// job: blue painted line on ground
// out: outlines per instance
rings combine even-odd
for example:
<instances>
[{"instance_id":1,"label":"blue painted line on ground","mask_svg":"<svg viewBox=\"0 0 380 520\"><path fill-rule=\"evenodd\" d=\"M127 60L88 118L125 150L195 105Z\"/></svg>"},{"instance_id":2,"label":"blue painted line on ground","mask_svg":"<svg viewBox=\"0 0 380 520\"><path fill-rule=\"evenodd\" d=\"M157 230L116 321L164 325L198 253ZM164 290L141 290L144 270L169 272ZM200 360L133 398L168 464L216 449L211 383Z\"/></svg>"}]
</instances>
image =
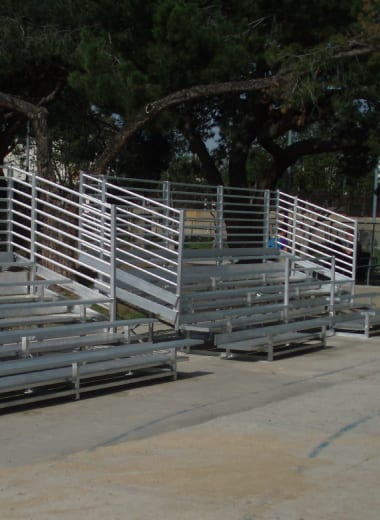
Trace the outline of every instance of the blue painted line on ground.
<instances>
[{"instance_id":1,"label":"blue painted line on ground","mask_svg":"<svg viewBox=\"0 0 380 520\"><path fill-rule=\"evenodd\" d=\"M322 451L330 446L333 442L341 437L347 433L353 430L362 424L374 418L377 414L368 416L357 420L346 425L341 428L336 432L330 436L324 441L317 445L308 455L309 458L315 458L319 456Z\"/></svg>"},{"instance_id":2,"label":"blue painted line on ground","mask_svg":"<svg viewBox=\"0 0 380 520\"><path fill-rule=\"evenodd\" d=\"M208 404L196 405L190 408L183 409L173 413L165 415L135 427L123 433L95 446L91 451L101 447L106 447L120 442L124 440L129 436L134 433L145 430L147 428L164 421L178 416L183 415L198 409L204 408L210 405L210 403L206 403Z\"/></svg>"},{"instance_id":3,"label":"blue painted line on ground","mask_svg":"<svg viewBox=\"0 0 380 520\"><path fill-rule=\"evenodd\" d=\"M135 427L112 438L108 440L98 444L89 450L92 451L98 449L96 448L110 446L125 440L134 433L137 433L146 429L150 427L170 419L193 412L193 411L214 406L223 403L236 400L241 398L241 395L237 395L229 398L213 401L201 404L195 404L191 407L174 412L157 418ZM248 392L248 395L256 395L259 393L258 391Z\"/></svg>"}]
</instances>

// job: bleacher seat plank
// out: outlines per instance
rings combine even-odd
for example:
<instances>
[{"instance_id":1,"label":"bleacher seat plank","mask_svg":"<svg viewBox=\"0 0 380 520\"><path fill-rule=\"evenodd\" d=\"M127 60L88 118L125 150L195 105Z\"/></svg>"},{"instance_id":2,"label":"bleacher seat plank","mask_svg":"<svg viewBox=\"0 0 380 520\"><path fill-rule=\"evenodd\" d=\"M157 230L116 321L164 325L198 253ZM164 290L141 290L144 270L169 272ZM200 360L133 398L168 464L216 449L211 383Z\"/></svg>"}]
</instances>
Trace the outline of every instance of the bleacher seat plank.
<instances>
[{"instance_id":1,"label":"bleacher seat plank","mask_svg":"<svg viewBox=\"0 0 380 520\"><path fill-rule=\"evenodd\" d=\"M158 343L153 343L147 342L140 344L130 344L126 343L118 346L113 346L95 350L69 352L58 355L54 354L49 354L34 358L24 358L13 360L0 362L0 381L3 376L47 370L69 366L75 363L79 364L90 363L118 358L122 358L145 354L156 351L172 350L173 349L178 350L189 345L193 346L200 343L200 340L188 339L181 339Z\"/></svg>"},{"instance_id":2,"label":"bleacher seat plank","mask_svg":"<svg viewBox=\"0 0 380 520\"><path fill-rule=\"evenodd\" d=\"M6 344L0 346L0 358L4 358L28 356L38 355L55 352L59 353L76 349L85 349L93 347L101 347L113 344L127 343L125 334L104 332L105 333L90 333L85 335L38 341L30 341L25 347L18 342Z\"/></svg>"},{"instance_id":3,"label":"bleacher seat plank","mask_svg":"<svg viewBox=\"0 0 380 520\"><path fill-rule=\"evenodd\" d=\"M324 347L327 328L332 326L333 322L332 317L325 317L278 324L259 327L252 329L242 330L219 334L215 334L215 344L217 348L225 350L228 356L231 351L248 350L254 350L258 348L265 348L268 356L268 360L272 361L275 355L274 348L279 345L286 345L287 343L306 342L314 339L320 341L320 345Z\"/></svg>"},{"instance_id":4,"label":"bleacher seat plank","mask_svg":"<svg viewBox=\"0 0 380 520\"><path fill-rule=\"evenodd\" d=\"M69 327L65 326L56 326L41 328L32 328L0 331L0 344L19 340L17 339L25 337L25 338L32 337L37 339L62 338L79 335L83 335L87 333L114 329L120 327L130 328L138 325L139 324L152 324L158 321L154 318L136 318L138 319L127 320L105 321L96 321L73 324Z\"/></svg>"},{"instance_id":5,"label":"bleacher seat plank","mask_svg":"<svg viewBox=\"0 0 380 520\"><path fill-rule=\"evenodd\" d=\"M217 262L221 260L225 261L234 262L241 260L271 259L275 259L280 256L280 252L278 249L261 247L263 248L223 248L201 249L185 249L183 253L183 257L186 262L196 262L200 260L203 261L208 260Z\"/></svg>"},{"instance_id":6,"label":"bleacher seat plank","mask_svg":"<svg viewBox=\"0 0 380 520\"><path fill-rule=\"evenodd\" d=\"M85 306L98 305L111 302L113 298L98 296L100 297L78 299L52 298L30 302L30 301L18 303L10 303L3 309L0 308L0 313L6 311L8 313L11 311L16 311L22 309L44 308L57 307L66 307Z\"/></svg>"},{"instance_id":7,"label":"bleacher seat plank","mask_svg":"<svg viewBox=\"0 0 380 520\"><path fill-rule=\"evenodd\" d=\"M81 393L115 386L167 377L177 378L177 351L185 347L199 344L200 340L188 339L180 339L154 343L134 344L126 344L111 347L85 351L72 352L64 354L52 354L34 358L24 358L13 361L4 361L0 363L0 408L18 405L53 398L73 395L79 400ZM123 376L113 379L111 378L116 375ZM107 375L104 380L99 377Z\"/></svg>"},{"instance_id":8,"label":"bleacher seat plank","mask_svg":"<svg viewBox=\"0 0 380 520\"><path fill-rule=\"evenodd\" d=\"M83 320L82 317L79 313L71 313L63 312L59 313L40 315L18 316L14 317L4 318L0 318L0 329L23 326L34 325L38 326L43 325L59 323L71 323Z\"/></svg>"}]
</instances>

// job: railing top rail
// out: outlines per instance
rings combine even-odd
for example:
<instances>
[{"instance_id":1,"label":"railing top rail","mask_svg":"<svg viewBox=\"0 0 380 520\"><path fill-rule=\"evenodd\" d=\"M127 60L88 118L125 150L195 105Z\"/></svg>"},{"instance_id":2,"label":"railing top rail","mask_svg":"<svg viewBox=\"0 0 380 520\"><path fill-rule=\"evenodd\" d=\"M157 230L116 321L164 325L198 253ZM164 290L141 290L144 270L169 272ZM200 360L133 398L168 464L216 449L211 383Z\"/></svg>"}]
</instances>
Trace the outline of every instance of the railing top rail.
<instances>
[{"instance_id":1,"label":"railing top rail","mask_svg":"<svg viewBox=\"0 0 380 520\"><path fill-rule=\"evenodd\" d=\"M131 182L135 184L145 184L152 183L163 186L166 182L170 182L171 187L175 190L182 188L191 188L191 191L199 191L200 189L204 190L207 189L211 191L217 190L221 186L207 184L197 183L191 183L177 182L161 180L153 180L140 179L125 177L119 177L105 176L105 179L114 180L118 182L122 181ZM223 189L227 191L246 192L254 192L256 193L265 192L268 190L251 187L251 188L223 186ZM98 177L87 173L85 174L91 177Z\"/></svg>"},{"instance_id":2,"label":"railing top rail","mask_svg":"<svg viewBox=\"0 0 380 520\"><path fill-rule=\"evenodd\" d=\"M56 181L50 180L40 176L34 172L29 172L18 167L8 164L3 167L6 173L10 169L22 175L25 178L19 177L15 178L18 184L30 186L33 178L36 180L37 184L36 188L39 192L48 194L64 201L70 201L71 204L80 206L84 199L94 199L97 203L97 200L89 195L82 195L76 190L60 184L58 185ZM51 188L59 188L59 192L46 189L44 189L44 185L45 185ZM110 210L112 205L108 203L104 203L103 206ZM70 194L70 198L66 196Z\"/></svg>"},{"instance_id":3,"label":"railing top rail","mask_svg":"<svg viewBox=\"0 0 380 520\"><path fill-rule=\"evenodd\" d=\"M123 194L123 197L115 195L113 192L111 197L125 205L125 195L129 195L135 199L140 201L146 204L148 202L152 206L173 212L175 214L180 214L180 210L178 210L170 206L168 206L154 199L148 198L134 191L132 191L114 184L106 182L107 186L111 187L114 190L120 188ZM95 182L99 185L102 178L98 176L86 173L82 173L82 179L90 179ZM95 189L93 185L89 185L89 188ZM135 204L137 208L140 205ZM99 188L99 194L101 191Z\"/></svg>"}]
</instances>

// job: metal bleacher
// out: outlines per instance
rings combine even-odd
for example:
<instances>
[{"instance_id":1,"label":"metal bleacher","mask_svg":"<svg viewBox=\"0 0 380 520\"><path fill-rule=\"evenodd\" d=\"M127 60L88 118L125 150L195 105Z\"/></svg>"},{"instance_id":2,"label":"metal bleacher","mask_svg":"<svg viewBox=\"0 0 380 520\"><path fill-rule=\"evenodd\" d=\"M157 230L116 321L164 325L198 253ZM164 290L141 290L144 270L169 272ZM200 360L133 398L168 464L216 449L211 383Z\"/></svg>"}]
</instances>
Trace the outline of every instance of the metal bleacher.
<instances>
[{"instance_id":1,"label":"metal bleacher","mask_svg":"<svg viewBox=\"0 0 380 520\"><path fill-rule=\"evenodd\" d=\"M156 330L157 319L142 312L140 317L129 319L118 319L110 248L105 245L107 239L110 244L109 221L110 208L106 205L104 217L97 211L86 210L86 217L101 220L97 229L83 237L78 227L77 218L85 204L77 192L63 188L29 173L7 168L7 188L3 188L1 199L0 304L0 409L38 401L71 396L77 399L84 393L144 381L177 377L178 350L199 344L200 340L163 335ZM79 258L79 251L84 251L87 256L102 262L95 270Z\"/></svg>"},{"instance_id":2,"label":"metal bleacher","mask_svg":"<svg viewBox=\"0 0 380 520\"><path fill-rule=\"evenodd\" d=\"M324 345L326 334L332 334L354 316L373 307L355 303L355 277L357 226L354 220L280 192L147 181L132 179L112 179L82 174L81 189L91 197L121 206L128 219L120 219L117 295L140 308L151 309L158 317L189 337L199 337L212 344L216 350L229 356L241 352L264 352L268 359L289 352L310 348L311 339L318 345ZM268 248L272 237L285 236L287 249Z\"/></svg>"},{"instance_id":3,"label":"metal bleacher","mask_svg":"<svg viewBox=\"0 0 380 520\"><path fill-rule=\"evenodd\" d=\"M0 407L70 395L79 398L82 393L145 380L177 376L178 351L192 352L199 348L214 350L227 358L236 354L264 354L269 361L278 355L324 346L327 335L344 328L352 317L368 335L377 315L372 306L359 301L354 293L356 223L352 220L278 192L106 178L82 173L77 190L72 190L9 165L5 170L0 209ZM141 316L130 320L119 319L117 306L121 303L138 310ZM271 238L281 233L286 237L286 250L268 247ZM159 334L160 324L164 324L170 334Z\"/></svg>"},{"instance_id":4,"label":"metal bleacher","mask_svg":"<svg viewBox=\"0 0 380 520\"><path fill-rule=\"evenodd\" d=\"M154 327L157 319L146 317L123 320L112 320L104 314L94 310L94 306L112 305L112 300L101 295L90 298L64 296L51 290L49 286L66 283L64 278L29 280L24 285L18 280L13 287L8 277L5 288L13 293L8 298L3 294L0 306L0 408L59 397L73 396L77 399L86 392L160 378L177 377L177 350L200 343L191 339L180 340L154 341ZM19 275L32 266L16 259L12 263L7 260L5 269L18 269L12 273ZM39 288L45 287L44 293L30 291L31 287ZM144 327L144 333L135 334L136 327ZM2 274L8 274L7 270L0 273L0 281Z\"/></svg>"}]
</instances>

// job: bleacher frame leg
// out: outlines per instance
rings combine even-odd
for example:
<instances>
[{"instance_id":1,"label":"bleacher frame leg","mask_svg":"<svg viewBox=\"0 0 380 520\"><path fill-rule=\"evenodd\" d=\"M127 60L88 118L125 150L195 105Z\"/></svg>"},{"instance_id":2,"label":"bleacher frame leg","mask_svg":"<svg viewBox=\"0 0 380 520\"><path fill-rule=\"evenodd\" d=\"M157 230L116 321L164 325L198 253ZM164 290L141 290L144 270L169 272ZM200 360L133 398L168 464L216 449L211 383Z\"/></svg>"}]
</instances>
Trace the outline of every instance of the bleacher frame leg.
<instances>
[{"instance_id":1,"label":"bleacher frame leg","mask_svg":"<svg viewBox=\"0 0 380 520\"><path fill-rule=\"evenodd\" d=\"M273 339L271 338L270 337L268 341L267 352L267 360L269 361L273 361L274 357L274 348Z\"/></svg>"},{"instance_id":2,"label":"bleacher frame leg","mask_svg":"<svg viewBox=\"0 0 380 520\"><path fill-rule=\"evenodd\" d=\"M79 363L72 363L72 379L74 383L75 393L75 399L78 400L80 399L80 368L78 364Z\"/></svg>"},{"instance_id":3,"label":"bleacher frame leg","mask_svg":"<svg viewBox=\"0 0 380 520\"><path fill-rule=\"evenodd\" d=\"M323 326L322 327L321 333L321 337L322 347L325 348L326 346L327 328L327 326L325 325Z\"/></svg>"}]
</instances>

